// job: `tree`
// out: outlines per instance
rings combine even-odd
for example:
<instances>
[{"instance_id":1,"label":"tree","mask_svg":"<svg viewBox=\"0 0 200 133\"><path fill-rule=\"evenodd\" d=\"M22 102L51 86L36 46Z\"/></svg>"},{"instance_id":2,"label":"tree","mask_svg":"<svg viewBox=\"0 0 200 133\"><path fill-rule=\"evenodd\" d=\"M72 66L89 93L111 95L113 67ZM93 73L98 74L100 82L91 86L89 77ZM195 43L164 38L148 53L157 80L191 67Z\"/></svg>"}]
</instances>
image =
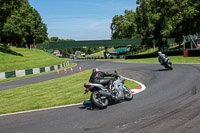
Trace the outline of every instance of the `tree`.
<instances>
[{"instance_id":1,"label":"tree","mask_svg":"<svg viewBox=\"0 0 200 133\"><path fill-rule=\"evenodd\" d=\"M21 0L20 3L20 7L16 8L13 8L16 6L13 6L12 10L10 10L9 15L10 16L4 17L6 16L1 16L6 20L2 23L1 24L3 25L1 31L1 39L0 41L3 43L12 43L17 46L23 46L30 47L30 44L41 43L47 40L47 29L46 24L43 23L41 18L39 14L35 9L31 7L27 0ZM3 1L4 5L7 5L4 7L7 7L8 2ZM12 3L16 3L15 2L11 2L11 4L12 6Z\"/></svg>"},{"instance_id":2,"label":"tree","mask_svg":"<svg viewBox=\"0 0 200 133\"><path fill-rule=\"evenodd\" d=\"M33 19L33 23L34 21L33 26L33 34L32 38L33 36L32 40L35 41L32 43L40 43L45 41L48 40L47 27L45 23L44 24L40 15L37 11L36 9L32 8L31 11L32 9Z\"/></svg>"},{"instance_id":3,"label":"tree","mask_svg":"<svg viewBox=\"0 0 200 133\"><path fill-rule=\"evenodd\" d=\"M130 10L129 12L129 10L125 10L125 15L119 15L121 16L116 15L113 17L112 22L110 27L112 32L112 39L128 39L132 38L137 37L137 26L135 22L136 13Z\"/></svg>"},{"instance_id":4,"label":"tree","mask_svg":"<svg viewBox=\"0 0 200 133\"><path fill-rule=\"evenodd\" d=\"M159 12L155 12L154 8L156 4L152 5L154 2L154 0L150 1L151 0L137 0L137 2L135 3L139 4L139 5L136 10L137 15L136 18L137 27L138 33L143 38L148 38L159 37L160 35L160 23L156 23L159 21L161 14ZM160 9L160 6L159 7ZM154 32L155 31L157 32Z\"/></svg>"},{"instance_id":5,"label":"tree","mask_svg":"<svg viewBox=\"0 0 200 133\"><path fill-rule=\"evenodd\" d=\"M137 4L139 4L136 11L137 13L137 18L138 32L144 37L153 37L157 38L166 37L171 37L182 38L182 35L193 34L197 32L199 32L199 28L197 28L199 25L199 11L200 1L196 0L159 0L161 1L153 0L137 0Z\"/></svg>"},{"instance_id":6,"label":"tree","mask_svg":"<svg viewBox=\"0 0 200 133\"><path fill-rule=\"evenodd\" d=\"M4 27L4 25L8 17L9 18L11 15L12 11L20 7L21 3L20 1L14 0L0 0L0 21L1 19L0 24L0 41L1 43L2 34L2 30Z\"/></svg>"},{"instance_id":7,"label":"tree","mask_svg":"<svg viewBox=\"0 0 200 133\"><path fill-rule=\"evenodd\" d=\"M13 15L15 14L11 15L12 16L8 18L6 23L5 23L3 28L2 31L2 38L3 40L1 41L8 43L12 43L17 44L17 47L22 41L22 39L20 39L22 35L22 31L20 27L20 23L21 17L20 19L20 14L15 13L17 14Z\"/></svg>"},{"instance_id":8,"label":"tree","mask_svg":"<svg viewBox=\"0 0 200 133\"><path fill-rule=\"evenodd\" d=\"M51 37L50 40L52 42L56 42L60 39L57 37Z\"/></svg>"}]
</instances>

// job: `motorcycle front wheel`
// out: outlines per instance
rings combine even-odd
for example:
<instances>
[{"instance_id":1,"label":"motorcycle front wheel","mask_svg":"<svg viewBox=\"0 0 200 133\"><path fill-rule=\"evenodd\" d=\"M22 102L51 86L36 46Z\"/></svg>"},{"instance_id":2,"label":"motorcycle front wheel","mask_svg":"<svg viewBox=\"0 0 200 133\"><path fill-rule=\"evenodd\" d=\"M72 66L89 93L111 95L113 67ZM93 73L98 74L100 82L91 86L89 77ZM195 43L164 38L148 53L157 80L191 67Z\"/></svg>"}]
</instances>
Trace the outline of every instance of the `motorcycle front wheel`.
<instances>
[{"instance_id":1,"label":"motorcycle front wheel","mask_svg":"<svg viewBox=\"0 0 200 133\"><path fill-rule=\"evenodd\" d=\"M97 107L101 109L103 109L107 108L109 102L107 97L102 95L97 91L93 91L95 92L92 92L90 99L93 104Z\"/></svg>"},{"instance_id":2,"label":"motorcycle front wheel","mask_svg":"<svg viewBox=\"0 0 200 133\"><path fill-rule=\"evenodd\" d=\"M167 63L166 65L166 69L167 68L171 70L173 70L173 68L171 64Z\"/></svg>"},{"instance_id":3,"label":"motorcycle front wheel","mask_svg":"<svg viewBox=\"0 0 200 133\"><path fill-rule=\"evenodd\" d=\"M124 86L123 89L124 87L124 99L128 101L133 99L133 95L131 91L128 87Z\"/></svg>"}]
</instances>

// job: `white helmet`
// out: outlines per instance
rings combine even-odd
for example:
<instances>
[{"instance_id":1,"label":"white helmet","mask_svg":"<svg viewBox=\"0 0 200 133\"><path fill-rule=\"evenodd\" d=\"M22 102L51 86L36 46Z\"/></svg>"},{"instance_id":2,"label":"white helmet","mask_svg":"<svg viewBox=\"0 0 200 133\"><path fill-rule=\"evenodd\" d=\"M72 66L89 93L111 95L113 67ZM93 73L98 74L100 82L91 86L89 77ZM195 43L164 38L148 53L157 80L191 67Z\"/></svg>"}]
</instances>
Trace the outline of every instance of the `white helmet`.
<instances>
[{"instance_id":1,"label":"white helmet","mask_svg":"<svg viewBox=\"0 0 200 133\"><path fill-rule=\"evenodd\" d=\"M158 55L162 54L161 50L160 52L159 50Z\"/></svg>"},{"instance_id":2,"label":"white helmet","mask_svg":"<svg viewBox=\"0 0 200 133\"><path fill-rule=\"evenodd\" d=\"M93 72L96 72L101 71L97 68L93 69Z\"/></svg>"}]
</instances>

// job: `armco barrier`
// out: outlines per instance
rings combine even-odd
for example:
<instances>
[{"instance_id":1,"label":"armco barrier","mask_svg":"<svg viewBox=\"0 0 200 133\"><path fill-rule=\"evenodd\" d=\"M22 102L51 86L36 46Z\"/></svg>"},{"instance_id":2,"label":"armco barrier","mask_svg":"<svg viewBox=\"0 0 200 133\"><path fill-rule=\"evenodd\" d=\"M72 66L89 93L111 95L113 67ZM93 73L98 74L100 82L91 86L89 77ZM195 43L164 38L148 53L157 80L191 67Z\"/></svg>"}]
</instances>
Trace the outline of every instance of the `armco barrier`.
<instances>
[{"instance_id":1,"label":"armco barrier","mask_svg":"<svg viewBox=\"0 0 200 133\"><path fill-rule=\"evenodd\" d=\"M196 49L198 50L188 50L188 56L200 56L200 49Z\"/></svg>"},{"instance_id":2,"label":"armco barrier","mask_svg":"<svg viewBox=\"0 0 200 133\"><path fill-rule=\"evenodd\" d=\"M27 75L40 73L45 72L46 72L62 68L63 67L65 67L69 65L69 62L67 62L62 64L51 66L39 68L27 69L23 70L19 70L7 72L1 72L0 75L0 79L12 78L13 77L18 77Z\"/></svg>"}]
</instances>

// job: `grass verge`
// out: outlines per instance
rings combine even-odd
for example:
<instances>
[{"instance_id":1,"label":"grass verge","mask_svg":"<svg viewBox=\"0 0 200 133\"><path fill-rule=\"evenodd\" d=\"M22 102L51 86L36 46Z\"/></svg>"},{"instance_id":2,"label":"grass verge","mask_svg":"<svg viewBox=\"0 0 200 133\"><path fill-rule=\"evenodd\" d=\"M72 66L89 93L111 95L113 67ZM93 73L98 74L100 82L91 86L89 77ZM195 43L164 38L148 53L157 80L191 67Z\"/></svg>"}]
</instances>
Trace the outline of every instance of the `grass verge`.
<instances>
[{"instance_id":1,"label":"grass verge","mask_svg":"<svg viewBox=\"0 0 200 133\"><path fill-rule=\"evenodd\" d=\"M172 63L200 63L200 57L192 57L176 56L168 56L168 57ZM148 58L140 59L128 59L126 60L122 59L116 60L114 61L121 62L127 62L142 63L159 63L158 60L158 58L156 57L152 58Z\"/></svg>"},{"instance_id":2,"label":"grass verge","mask_svg":"<svg viewBox=\"0 0 200 133\"><path fill-rule=\"evenodd\" d=\"M83 94L85 89L83 86L84 83L88 81L91 74L91 70L87 70L82 72L68 76L39 83L25 86L3 91L0 91L0 114L10 113L15 112L31 110L45 108L56 106L63 105L73 104L82 102L90 97L90 93L85 95ZM139 86L139 85L132 81L125 80L127 81L125 82L126 86L132 89Z\"/></svg>"}]
</instances>

